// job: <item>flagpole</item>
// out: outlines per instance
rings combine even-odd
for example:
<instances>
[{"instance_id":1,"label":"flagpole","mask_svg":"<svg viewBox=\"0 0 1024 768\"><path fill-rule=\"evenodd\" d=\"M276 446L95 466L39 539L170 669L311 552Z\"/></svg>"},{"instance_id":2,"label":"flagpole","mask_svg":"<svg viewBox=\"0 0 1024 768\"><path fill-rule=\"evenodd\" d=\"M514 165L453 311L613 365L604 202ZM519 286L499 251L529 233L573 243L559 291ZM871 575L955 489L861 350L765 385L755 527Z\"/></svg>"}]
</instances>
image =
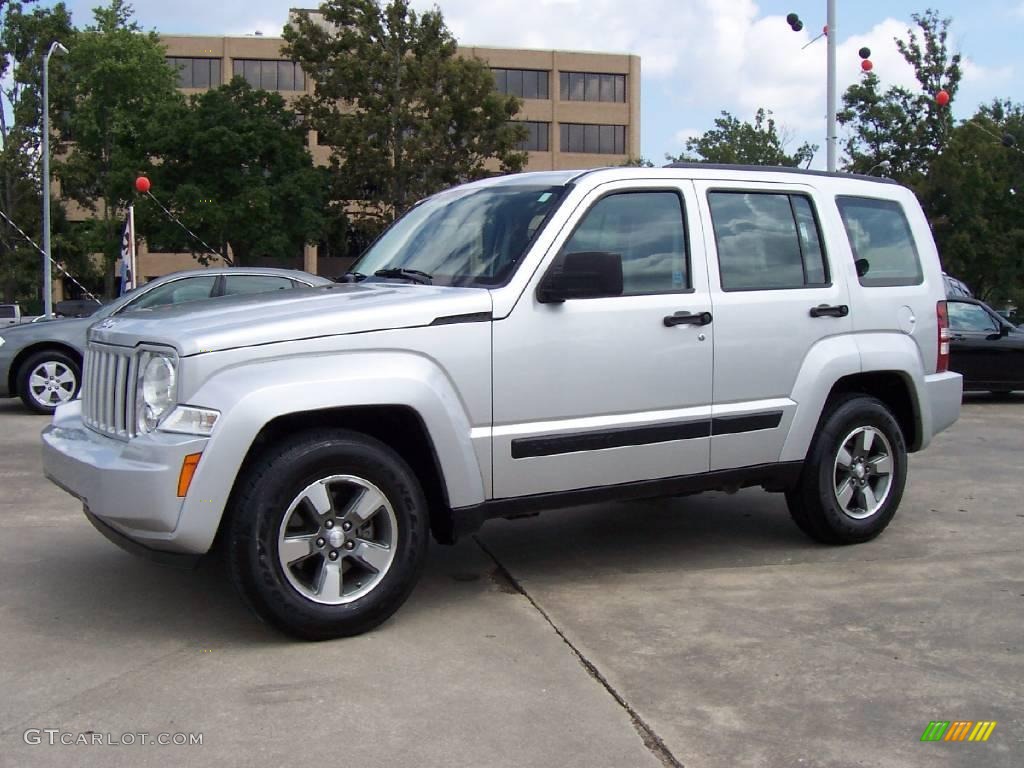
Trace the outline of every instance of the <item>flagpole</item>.
<instances>
[{"instance_id":1,"label":"flagpole","mask_svg":"<svg viewBox=\"0 0 1024 768\"><path fill-rule=\"evenodd\" d=\"M138 286L139 282L137 270L137 247L135 223L134 212L134 204L129 209L130 245L129 243L131 279L131 286L133 289Z\"/></svg>"}]
</instances>

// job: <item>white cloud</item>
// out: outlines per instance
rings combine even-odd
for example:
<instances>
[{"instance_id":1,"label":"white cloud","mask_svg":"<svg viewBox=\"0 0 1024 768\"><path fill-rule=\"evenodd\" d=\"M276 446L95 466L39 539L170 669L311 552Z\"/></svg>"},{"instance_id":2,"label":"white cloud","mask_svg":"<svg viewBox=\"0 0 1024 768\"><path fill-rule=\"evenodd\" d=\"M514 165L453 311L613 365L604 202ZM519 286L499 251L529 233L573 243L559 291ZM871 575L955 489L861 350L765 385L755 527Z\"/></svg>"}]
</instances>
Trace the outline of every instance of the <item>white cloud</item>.
<instances>
[{"instance_id":1,"label":"white cloud","mask_svg":"<svg viewBox=\"0 0 1024 768\"><path fill-rule=\"evenodd\" d=\"M533 0L490 0L439 0L450 27L461 42L491 45L630 52L640 54L647 89L643 97L664 99L682 118L696 106L716 113L724 108L747 120L761 106L771 110L779 124L799 134L824 135L826 48L825 39L801 49L819 31L810 27L794 34L782 16L759 17L754 0L737 0L726 3L715 0ZM866 34L842 39L838 52L839 93L861 76L858 48L870 46L876 73L885 84L915 85L912 71L896 50L893 38L906 33L907 23L886 18ZM430 8L435 0L414 0L418 8Z\"/></svg>"},{"instance_id":2,"label":"white cloud","mask_svg":"<svg viewBox=\"0 0 1024 768\"><path fill-rule=\"evenodd\" d=\"M987 85L1009 81L1012 77L1014 71L1012 66L994 67L986 67L966 58L962 61L963 79L964 83L983 83Z\"/></svg>"}]
</instances>

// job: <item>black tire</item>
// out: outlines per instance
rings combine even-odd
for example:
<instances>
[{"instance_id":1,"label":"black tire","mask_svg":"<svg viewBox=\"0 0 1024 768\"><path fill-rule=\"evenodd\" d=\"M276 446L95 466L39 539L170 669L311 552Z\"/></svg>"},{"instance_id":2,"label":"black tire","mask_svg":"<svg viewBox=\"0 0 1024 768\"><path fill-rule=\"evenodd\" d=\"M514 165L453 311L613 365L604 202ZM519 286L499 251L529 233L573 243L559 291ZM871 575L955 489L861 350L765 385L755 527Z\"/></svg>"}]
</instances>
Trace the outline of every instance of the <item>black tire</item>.
<instances>
[{"instance_id":1,"label":"black tire","mask_svg":"<svg viewBox=\"0 0 1024 768\"><path fill-rule=\"evenodd\" d=\"M54 349L47 349L31 354L19 367L16 380L17 392L25 406L32 411L39 414L52 415L58 405L76 398L81 388L81 364L79 360L62 351ZM54 370L64 381L54 383L59 389L36 391L31 382L33 372L45 365L52 365ZM67 380L68 376L73 377L73 381Z\"/></svg>"},{"instance_id":2,"label":"black tire","mask_svg":"<svg viewBox=\"0 0 1024 768\"><path fill-rule=\"evenodd\" d=\"M290 635L307 640L321 640L360 634L380 625L398 609L414 588L424 565L428 545L429 517L425 499L415 474L395 452L377 440L355 432L338 429L318 429L300 433L275 444L250 464L236 486L228 513L226 555L231 576L243 599L260 618ZM294 500L319 481L337 475L354 476L374 486L384 496L396 520L393 559L370 591L343 604L328 605L302 593L279 559L279 537L286 533L285 515L301 515L299 510L288 512ZM341 545L329 543L310 558L311 567L327 569L326 551ZM329 486L332 503L342 505L334 486ZM340 548L333 553L342 555L339 568L347 555ZM344 519L343 509L337 513L339 522Z\"/></svg>"},{"instance_id":3,"label":"black tire","mask_svg":"<svg viewBox=\"0 0 1024 768\"><path fill-rule=\"evenodd\" d=\"M847 394L833 400L821 420L807 456L797 487L786 493L786 499L793 521L810 538L825 544L852 544L866 542L878 536L891 521L900 503L905 486L907 471L907 454L903 433L893 415L881 401L865 395ZM839 470L837 459L845 441L858 429L875 430L885 438L891 451L891 467L886 494L877 509L869 515L867 497L859 496L863 508L849 512L842 507L838 498ZM867 515L861 519L851 516L854 512ZM878 482L869 474L865 483Z\"/></svg>"}]
</instances>

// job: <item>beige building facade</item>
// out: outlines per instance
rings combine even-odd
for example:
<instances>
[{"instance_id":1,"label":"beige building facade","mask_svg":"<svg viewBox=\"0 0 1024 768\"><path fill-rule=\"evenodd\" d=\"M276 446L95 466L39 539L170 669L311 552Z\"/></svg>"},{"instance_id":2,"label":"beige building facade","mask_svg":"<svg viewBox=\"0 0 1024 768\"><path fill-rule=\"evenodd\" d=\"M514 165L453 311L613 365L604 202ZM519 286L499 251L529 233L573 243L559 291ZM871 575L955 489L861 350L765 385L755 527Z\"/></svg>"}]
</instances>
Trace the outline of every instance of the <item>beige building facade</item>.
<instances>
[{"instance_id":1,"label":"beige building facade","mask_svg":"<svg viewBox=\"0 0 1024 768\"><path fill-rule=\"evenodd\" d=\"M519 97L523 105L515 120L525 122L529 136L521 148L529 152L526 170L580 169L619 165L640 154L640 61L639 56L543 50L461 47L461 55L477 57L489 65L495 76L496 90ZM288 99L313 91L313 85L299 67L282 54L283 39L263 36L227 37L161 35L169 65L179 71L179 86L186 96L228 83L239 75L255 87L277 91ZM143 242L139 248L138 273L144 281L180 269L196 268L197 262L191 254L150 252ZM352 259L318 258L318 246L307 246L293 265L313 273L335 276L347 268ZM309 147L316 163L327 164L331 148L318 144L315 132L310 132Z\"/></svg>"}]
</instances>

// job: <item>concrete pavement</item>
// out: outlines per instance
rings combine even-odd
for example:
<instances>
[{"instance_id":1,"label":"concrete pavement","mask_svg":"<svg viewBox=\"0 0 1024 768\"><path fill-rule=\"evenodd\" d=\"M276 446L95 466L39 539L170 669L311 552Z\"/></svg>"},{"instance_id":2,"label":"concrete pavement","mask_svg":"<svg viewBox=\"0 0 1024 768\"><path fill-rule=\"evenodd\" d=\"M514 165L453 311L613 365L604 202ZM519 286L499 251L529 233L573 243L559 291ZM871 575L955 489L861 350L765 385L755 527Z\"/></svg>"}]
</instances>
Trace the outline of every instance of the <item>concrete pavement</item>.
<instances>
[{"instance_id":1,"label":"concrete pavement","mask_svg":"<svg viewBox=\"0 0 1024 768\"><path fill-rule=\"evenodd\" d=\"M433 547L424 581L392 621L364 637L313 645L293 642L256 623L240 604L216 561L190 573L159 568L119 551L91 528L74 500L41 478L37 436L46 419L27 415L15 400L0 404L0 765L281 765L318 761L361 766L1017 766L1024 757L1024 568L1024 461L1024 396L1009 399L971 398L960 423L913 460L908 492L892 526L877 542L849 548L825 548L807 541L789 521L781 497L755 491L630 504L585 507L518 521L497 521L455 548ZM203 732L202 746L56 746L24 744L28 728L58 728L66 732ZM998 720L987 744L922 744L919 737L930 720Z\"/></svg>"}]
</instances>

